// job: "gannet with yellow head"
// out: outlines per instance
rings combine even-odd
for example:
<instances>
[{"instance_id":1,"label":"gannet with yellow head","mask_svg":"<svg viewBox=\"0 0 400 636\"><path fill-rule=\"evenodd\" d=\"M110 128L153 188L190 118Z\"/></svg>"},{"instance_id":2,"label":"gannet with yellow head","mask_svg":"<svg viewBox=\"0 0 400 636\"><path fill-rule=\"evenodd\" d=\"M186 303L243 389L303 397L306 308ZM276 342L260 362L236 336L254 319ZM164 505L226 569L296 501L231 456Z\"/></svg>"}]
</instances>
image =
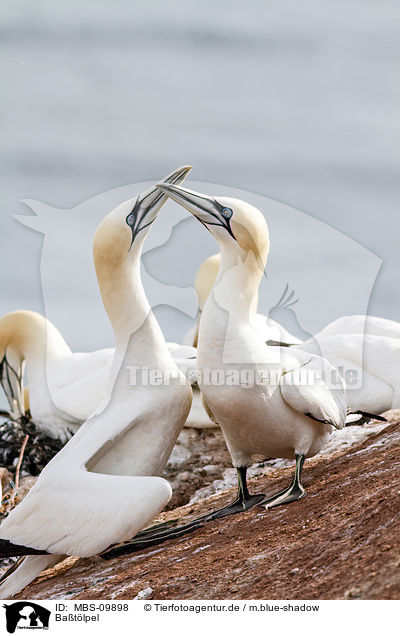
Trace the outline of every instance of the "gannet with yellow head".
<instances>
[{"instance_id":1,"label":"gannet with yellow head","mask_svg":"<svg viewBox=\"0 0 400 636\"><path fill-rule=\"evenodd\" d=\"M60 333L51 322L36 312L27 310L21 310L8 313L0 319L0 375L1 385L5 393L10 406L10 413L16 417L24 413L26 409L26 398L24 394L23 379L26 363L28 362L29 368L37 370L39 364L46 360L46 350L49 350L48 364L50 364L69 355L71 351ZM42 375L33 373L30 377L30 383L35 385L37 380L43 381Z\"/></svg>"},{"instance_id":2,"label":"gannet with yellow head","mask_svg":"<svg viewBox=\"0 0 400 636\"><path fill-rule=\"evenodd\" d=\"M167 199L158 189L153 188L143 195L120 205L105 218L96 232L94 254L97 272L101 272L101 291L105 307L115 332L116 346L107 394L99 408L81 427L69 442L44 469L30 492L0 525L0 556L30 554L0 581L0 596L4 598L14 594L32 580L43 569L63 559L64 555L87 556L93 555L116 543L129 539L147 525L167 503L171 495L171 486L160 476L190 410L192 393L189 383L175 364L145 295L140 276L140 257L147 232ZM139 379L132 385L131 368L155 370L162 382L150 383ZM168 177L172 181L181 180L190 167L183 167Z\"/></svg>"},{"instance_id":3,"label":"gannet with yellow head","mask_svg":"<svg viewBox=\"0 0 400 636\"><path fill-rule=\"evenodd\" d=\"M305 494L301 481L301 471L305 459L318 453L326 442L333 429L344 427L346 415L346 401L343 381L334 374L335 369L324 359L296 350L281 350L281 359L277 363L275 347L268 347L253 324L258 289L264 270L270 246L268 226L262 213L248 202L226 197L213 197L169 184L159 184L160 190L189 211L208 229L217 241L221 252L221 264L214 287L205 304L200 323L198 344L197 365L200 372L199 384L207 406L221 427L238 474L239 488L237 501L213 516L222 516L248 508L260 501L261 497L249 495L246 483L246 472L256 456L296 459L295 478L288 489L264 501L268 507L298 499ZM228 378L230 374L244 370L254 378L254 385L213 382L208 380L214 374ZM295 378L300 369L310 373L314 382L304 385ZM336 382L335 388L331 388L324 377L317 382L321 371L331 372Z\"/></svg>"}]
</instances>

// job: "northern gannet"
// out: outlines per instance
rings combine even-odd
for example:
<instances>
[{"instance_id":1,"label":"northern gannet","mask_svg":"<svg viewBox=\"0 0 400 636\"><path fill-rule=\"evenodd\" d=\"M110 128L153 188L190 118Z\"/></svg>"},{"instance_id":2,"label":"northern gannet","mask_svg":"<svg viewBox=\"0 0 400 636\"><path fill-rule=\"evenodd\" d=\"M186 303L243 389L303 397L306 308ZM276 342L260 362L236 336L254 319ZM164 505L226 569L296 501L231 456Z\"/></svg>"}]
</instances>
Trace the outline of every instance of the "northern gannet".
<instances>
[{"instance_id":1,"label":"northern gannet","mask_svg":"<svg viewBox=\"0 0 400 636\"><path fill-rule=\"evenodd\" d=\"M217 277L220 264L220 254L216 253L204 260L200 266L197 272L194 285L198 303L198 311L195 323L192 328L188 331L184 338L183 343L190 346L197 347L199 327L202 311L205 303L209 295ZM257 329L262 333L266 340L273 341L277 343L283 343L298 344L300 340L288 332L285 328L269 317L258 313L253 316L254 323ZM187 425L196 428L203 429L216 427L218 424L210 419L210 414L207 413L201 401L201 393L196 386L192 386L193 390L193 399L192 406ZM254 301L257 305L258 298Z\"/></svg>"},{"instance_id":2,"label":"northern gannet","mask_svg":"<svg viewBox=\"0 0 400 636\"><path fill-rule=\"evenodd\" d=\"M255 300L269 251L269 234L267 224L261 212L250 204L233 198L212 197L169 184L159 184L160 190L189 211L207 228L218 242L221 254L221 265L214 287L203 309L199 330L197 366L200 373L199 384L207 407L221 427L234 464L237 469L239 486L238 499L230 506L214 514L214 518L248 508L260 502L260 496L249 496L246 483L246 472L256 456L296 459L296 467L293 481L289 488L263 501L269 507L298 499L306 494L300 480L305 458L314 456L322 449L334 428L342 428L345 424L347 408L344 382L331 364L323 358L296 348L281 349L281 360L277 363L271 346L266 345L264 339L254 327ZM254 384L249 385L243 380L237 383L227 380L244 371L253 378ZM225 383L209 381L213 373L226 379Z\"/></svg>"},{"instance_id":3,"label":"northern gannet","mask_svg":"<svg viewBox=\"0 0 400 636\"><path fill-rule=\"evenodd\" d=\"M29 493L0 525L0 555L29 554L1 580L0 596L4 598L14 594L31 581L44 569L63 559L64 555L89 556L100 552L112 544L128 539L147 526L170 499L171 487L167 481L157 476L162 472L190 410L192 391L187 380L175 364L145 295L140 276L140 259L143 243L149 228L167 199L158 189L153 188L142 195L119 205L99 224L94 243L94 256L103 301L115 334L116 342L108 391L101 405L46 467ZM163 381L151 384L139 380L132 386L131 367L154 370ZM168 180L180 181L188 169L184 168L176 171Z\"/></svg>"},{"instance_id":4,"label":"northern gannet","mask_svg":"<svg viewBox=\"0 0 400 636\"><path fill-rule=\"evenodd\" d=\"M8 313L0 319L0 381L10 407L10 415L16 419L25 414L27 404L24 398L24 388L23 383L25 370L29 387L28 406L38 430L65 442L78 429L80 425L94 410L104 396L112 358L112 350L105 349L90 353L73 353L60 332L51 322L37 312L21 310Z\"/></svg>"}]
</instances>

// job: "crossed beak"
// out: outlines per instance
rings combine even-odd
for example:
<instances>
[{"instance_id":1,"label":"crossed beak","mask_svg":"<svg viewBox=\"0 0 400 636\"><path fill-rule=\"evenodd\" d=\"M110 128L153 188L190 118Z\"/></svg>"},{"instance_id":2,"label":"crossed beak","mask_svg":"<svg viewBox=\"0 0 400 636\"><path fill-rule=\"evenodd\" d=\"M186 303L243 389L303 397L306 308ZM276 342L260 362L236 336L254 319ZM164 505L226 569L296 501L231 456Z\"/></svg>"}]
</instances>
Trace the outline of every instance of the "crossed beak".
<instances>
[{"instance_id":1,"label":"crossed beak","mask_svg":"<svg viewBox=\"0 0 400 636\"><path fill-rule=\"evenodd\" d=\"M227 231L234 240L236 240L231 228L230 217L224 217L221 211L227 210L217 199L197 192L168 183L161 182L155 186L165 193L173 200L182 206L190 212L212 233L212 226L221 227ZM228 211L232 214L231 210Z\"/></svg>"},{"instance_id":2,"label":"crossed beak","mask_svg":"<svg viewBox=\"0 0 400 636\"><path fill-rule=\"evenodd\" d=\"M168 196L160 191L159 186L154 186L137 197L136 201L132 210L131 214L135 216L135 223L131 226L132 234L132 243L139 232L147 227L152 223L163 206L168 201ZM193 166L186 165L177 169L162 180L161 184L170 184L181 183L186 177Z\"/></svg>"},{"instance_id":3,"label":"crossed beak","mask_svg":"<svg viewBox=\"0 0 400 636\"><path fill-rule=\"evenodd\" d=\"M209 223L216 219L215 210L215 202L213 198L203 194L184 188L168 183L164 181L156 185L157 188L169 196L174 201L182 206L204 223Z\"/></svg>"}]
</instances>

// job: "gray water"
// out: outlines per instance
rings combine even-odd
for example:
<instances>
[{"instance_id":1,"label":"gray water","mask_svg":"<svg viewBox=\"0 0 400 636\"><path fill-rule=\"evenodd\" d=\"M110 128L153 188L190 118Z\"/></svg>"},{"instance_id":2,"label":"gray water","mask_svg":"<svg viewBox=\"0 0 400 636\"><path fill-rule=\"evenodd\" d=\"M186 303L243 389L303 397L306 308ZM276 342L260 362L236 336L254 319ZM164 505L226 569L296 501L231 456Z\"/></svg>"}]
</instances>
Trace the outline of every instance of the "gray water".
<instances>
[{"instance_id":1,"label":"gray water","mask_svg":"<svg viewBox=\"0 0 400 636\"><path fill-rule=\"evenodd\" d=\"M20 199L35 199L59 208L73 208L92 196L120 186L158 179L179 165L192 163L194 181L217 185L221 195L225 186L289 204L289 209L257 198L271 225L272 251L268 282L273 286L270 298L261 299L264 313L277 301L287 281L299 297L297 316L304 331L314 331L338 315L366 310L377 315L399 320L399 244L400 186L398 175L400 152L399 8L396 0L293 0L240 2L233 0L127 2L99 0L95 3L3 0L0 10L1 125L0 254L0 313L22 308L45 310L66 336L73 350L110 345L113 339L101 306L90 261L90 240L96 224L82 215L76 224L65 223L55 228L43 297L40 270L43 236L18 223L11 214L30 214ZM186 235L178 228L172 251L164 247L146 256L146 269L153 279L181 288L190 287L201 259L216 250L212 240L193 219L185 221ZM193 319L193 304L179 306L178 318L164 306L156 310L168 338L179 339ZM132 194L130 188L115 192L114 204ZM74 255L87 249L86 265ZM336 229L340 234L326 230L313 217ZM107 206L98 205L98 219L108 211ZM293 216L290 207L307 214ZM81 311L88 317L82 328ZM158 220L151 230L157 235Z\"/></svg>"}]
</instances>

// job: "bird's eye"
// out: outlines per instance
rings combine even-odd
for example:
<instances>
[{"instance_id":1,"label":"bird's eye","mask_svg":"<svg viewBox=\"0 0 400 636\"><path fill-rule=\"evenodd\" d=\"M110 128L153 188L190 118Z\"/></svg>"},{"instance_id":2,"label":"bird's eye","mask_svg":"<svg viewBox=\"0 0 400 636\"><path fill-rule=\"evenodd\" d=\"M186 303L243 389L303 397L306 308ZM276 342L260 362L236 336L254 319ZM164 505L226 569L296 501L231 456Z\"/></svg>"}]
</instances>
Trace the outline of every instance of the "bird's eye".
<instances>
[{"instance_id":1,"label":"bird's eye","mask_svg":"<svg viewBox=\"0 0 400 636\"><path fill-rule=\"evenodd\" d=\"M228 208L223 208L221 211L222 216L227 219L229 219L231 218L233 213L232 209Z\"/></svg>"},{"instance_id":2,"label":"bird's eye","mask_svg":"<svg viewBox=\"0 0 400 636\"><path fill-rule=\"evenodd\" d=\"M126 221L129 226L133 226L135 222L135 215L131 213L127 216Z\"/></svg>"}]
</instances>

